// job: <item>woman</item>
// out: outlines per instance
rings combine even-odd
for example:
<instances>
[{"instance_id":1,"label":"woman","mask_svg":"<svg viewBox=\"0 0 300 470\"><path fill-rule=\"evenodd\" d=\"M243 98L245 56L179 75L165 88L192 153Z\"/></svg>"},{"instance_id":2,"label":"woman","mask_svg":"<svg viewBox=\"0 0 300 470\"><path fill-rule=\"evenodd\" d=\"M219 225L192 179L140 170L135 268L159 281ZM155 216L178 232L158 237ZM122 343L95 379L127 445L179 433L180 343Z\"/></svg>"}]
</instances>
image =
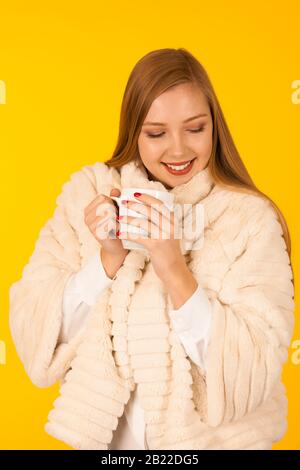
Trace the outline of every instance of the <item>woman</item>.
<instances>
[{"instance_id":1,"label":"woman","mask_svg":"<svg viewBox=\"0 0 300 470\"><path fill-rule=\"evenodd\" d=\"M111 160L83 167L63 186L53 218L43 228L33 254L20 279L10 289L10 325L17 351L31 380L39 387L47 387L61 380L61 392L49 415L45 431L77 449L113 449L130 448L130 430L140 431L145 426L145 443L139 448L160 449L271 449L273 443L281 439L286 430L287 400L281 374L294 329L294 291L289 232L281 212L271 200L255 187L236 149L209 79L201 64L185 49L164 49L150 52L138 62L130 75L122 105L119 139ZM176 204L204 207L204 228L196 236L190 249L186 249L184 241L174 237L175 222L184 223L186 213L176 219L174 212L164 212L157 199L144 194L136 196L142 205L130 203L132 209L143 211L147 218L142 222L147 231L156 226L162 236L162 217L167 217L172 231L169 238L134 237L149 251L124 250L121 239L133 237L129 233L113 235L111 223L98 215L104 202L117 213L110 196L120 194L120 190L132 187L156 189L172 192ZM123 419L132 403L143 411L140 422L127 425ZM192 160L192 164L181 173L166 166ZM124 223L135 224L142 220L126 217ZM90 276L98 268L99 278ZM205 242L199 247L201 236Z\"/></svg>"}]
</instances>

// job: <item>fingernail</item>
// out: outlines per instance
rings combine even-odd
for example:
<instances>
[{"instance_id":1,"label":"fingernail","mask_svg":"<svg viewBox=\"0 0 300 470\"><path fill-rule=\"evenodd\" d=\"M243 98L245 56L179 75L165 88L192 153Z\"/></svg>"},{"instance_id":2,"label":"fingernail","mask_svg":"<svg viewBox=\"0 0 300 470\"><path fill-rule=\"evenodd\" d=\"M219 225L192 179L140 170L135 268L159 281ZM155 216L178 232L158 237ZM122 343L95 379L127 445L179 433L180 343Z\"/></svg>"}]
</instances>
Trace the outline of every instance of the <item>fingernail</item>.
<instances>
[{"instance_id":1,"label":"fingernail","mask_svg":"<svg viewBox=\"0 0 300 470\"><path fill-rule=\"evenodd\" d=\"M126 204L130 201L127 200L124 200L123 199L122 204Z\"/></svg>"},{"instance_id":2,"label":"fingernail","mask_svg":"<svg viewBox=\"0 0 300 470\"><path fill-rule=\"evenodd\" d=\"M141 195L141 193L137 192L135 192L134 195L134 197L140 197Z\"/></svg>"},{"instance_id":3,"label":"fingernail","mask_svg":"<svg viewBox=\"0 0 300 470\"><path fill-rule=\"evenodd\" d=\"M117 215L116 219L119 220L123 218L123 216L121 216Z\"/></svg>"},{"instance_id":4,"label":"fingernail","mask_svg":"<svg viewBox=\"0 0 300 470\"><path fill-rule=\"evenodd\" d=\"M118 229L116 232L116 236L118 237L120 233Z\"/></svg>"}]
</instances>

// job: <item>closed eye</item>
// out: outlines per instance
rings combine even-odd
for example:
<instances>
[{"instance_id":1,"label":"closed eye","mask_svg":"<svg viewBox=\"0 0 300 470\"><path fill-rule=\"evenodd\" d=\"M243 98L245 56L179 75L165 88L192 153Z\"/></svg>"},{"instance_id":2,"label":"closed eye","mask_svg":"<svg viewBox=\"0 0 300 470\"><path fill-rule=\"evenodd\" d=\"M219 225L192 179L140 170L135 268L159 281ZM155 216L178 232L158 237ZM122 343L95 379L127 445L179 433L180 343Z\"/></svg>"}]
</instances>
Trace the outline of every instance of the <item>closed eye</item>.
<instances>
[{"instance_id":1,"label":"closed eye","mask_svg":"<svg viewBox=\"0 0 300 470\"><path fill-rule=\"evenodd\" d=\"M147 133L147 136L151 138L157 138L162 136L163 134L164 136L164 132L163 132L159 134L151 134ZM205 128L205 126L201 126L203 127L197 129L189 130L191 133L197 133L202 132Z\"/></svg>"}]
</instances>

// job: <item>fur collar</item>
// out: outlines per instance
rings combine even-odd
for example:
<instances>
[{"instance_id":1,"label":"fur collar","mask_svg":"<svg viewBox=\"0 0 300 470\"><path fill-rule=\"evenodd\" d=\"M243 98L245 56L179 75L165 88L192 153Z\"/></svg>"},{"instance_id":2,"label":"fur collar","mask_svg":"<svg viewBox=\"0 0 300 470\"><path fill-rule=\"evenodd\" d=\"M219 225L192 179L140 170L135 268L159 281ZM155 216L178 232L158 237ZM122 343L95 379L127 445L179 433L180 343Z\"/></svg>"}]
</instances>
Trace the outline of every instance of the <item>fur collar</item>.
<instances>
[{"instance_id":1,"label":"fur collar","mask_svg":"<svg viewBox=\"0 0 300 470\"><path fill-rule=\"evenodd\" d=\"M208 195L214 184L209 167L207 165L205 168L194 175L191 179L184 183L176 186L169 191L170 193L174 194L176 203L183 204L195 204ZM120 171L121 177L121 183L122 187L138 187L163 191L168 191L162 182L149 180L146 170L144 166L142 168L138 167L134 161L132 161L127 164L122 166Z\"/></svg>"}]
</instances>

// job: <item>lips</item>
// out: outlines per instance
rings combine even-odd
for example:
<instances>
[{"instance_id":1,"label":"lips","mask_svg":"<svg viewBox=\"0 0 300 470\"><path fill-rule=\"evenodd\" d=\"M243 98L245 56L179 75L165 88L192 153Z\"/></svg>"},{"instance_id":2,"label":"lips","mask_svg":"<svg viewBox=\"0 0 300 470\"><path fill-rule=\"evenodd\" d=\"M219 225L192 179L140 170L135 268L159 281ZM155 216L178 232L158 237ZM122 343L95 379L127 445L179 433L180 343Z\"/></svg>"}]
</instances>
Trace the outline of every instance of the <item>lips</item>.
<instances>
[{"instance_id":1,"label":"lips","mask_svg":"<svg viewBox=\"0 0 300 470\"><path fill-rule=\"evenodd\" d=\"M179 170L175 170L169 167L166 163L162 162L162 163L167 171L171 174L177 176L184 175L186 174L192 169L193 165L194 162L196 158L192 159L194 160L189 161L191 162L186 166L186 168Z\"/></svg>"},{"instance_id":2,"label":"lips","mask_svg":"<svg viewBox=\"0 0 300 470\"><path fill-rule=\"evenodd\" d=\"M193 160L190 160L186 161L177 163L167 162L162 162L162 163L175 166L180 166L185 164Z\"/></svg>"}]
</instances>

